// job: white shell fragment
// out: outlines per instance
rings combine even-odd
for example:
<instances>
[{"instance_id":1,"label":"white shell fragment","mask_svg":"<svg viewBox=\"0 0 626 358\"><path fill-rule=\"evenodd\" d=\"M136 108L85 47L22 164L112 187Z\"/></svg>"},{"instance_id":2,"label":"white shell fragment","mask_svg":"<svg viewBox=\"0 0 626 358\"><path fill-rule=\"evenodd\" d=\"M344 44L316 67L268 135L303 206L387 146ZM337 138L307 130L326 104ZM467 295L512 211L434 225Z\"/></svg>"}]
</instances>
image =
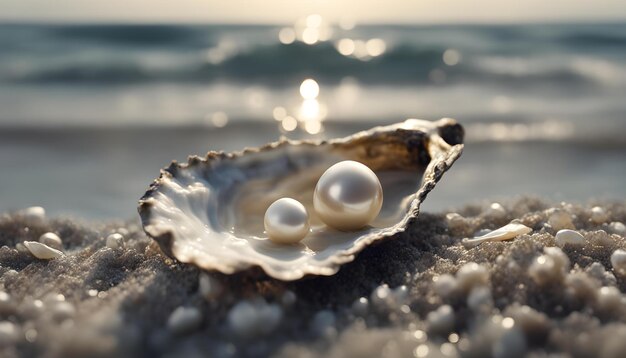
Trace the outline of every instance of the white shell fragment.
<instances>
[{"instance_id":1,"label":"white shell fragment","mask_svg":"<svg viewBox=\"0 0 626 358\"><path fill-rule=\"evenodd\" d=\"M40 235L39 242L53 248L58 249L62 249L62 240L57 234L50 232Z\"/></svg>"},{"instance_id":2,"label":"white shell fragment","mask_svg":"<svg viewBox=\"0 0 626 358\"><path fill-rule=\"evenodd\" d=\"M56 258L62 256L63 254L61 251L57 250L39 242L31 241L24 241L24 245L29 251L32 255L39 259L43 259L47 260Z\"/></svg>"},{"instance_id":3,"label":"white shell fragment","mask_svg":"<svg viewBox=\"0 0 626 358\"><path fill-rule=\"evenodd\" d=\"M562 229L564 230L559 230L555 236L555 241L558 247L563 247L567 245L578 246L583 245L585 241L583 236L579 232L572 230L566 229Z\"/></svg>"},{"instance_id":4,"label":"white shell fragment","mask_svg":"<svg viewBox=\"0 0 626 358\"><path fill-rule=\"evenodd\" d=\"M512 239L518 236L530 233L532 229L522 224L518 223L511 223L482 236L475 237L471 239L467 238L463 240L463 244L470 247L477 245L484 242L490 242L503 241L507 240Z\"/></svg>"},{"instance_id":5,"label":"white shell fragment","mask_svg":"<svg viewBox=\"0 0 626 358\"><path fill-rule=\"evenodd\" d=\"M297 280L306 275L334 275L341 265L354 260L356 254L375 241L390 237L402 231L417 217L421 203L443 175L462 153L463 128L453 120L448 118L434 122L412 119L394 125L378 127L343 138L327 140L293 141L283 140L260 147L232 153L209 152L205 158L190 157L187 164L173 163L165 169L139 202L139 211L145 232L157 241L165 253L181 262L193 264L201 268L229 274L253 268L261 268L267 275L282 280ZM313 195L317 182L325 171L335 164L347 160L363 163L377 175L383 190L384 200L379 215L363 228L343 232L325 225L313 209ZM308 210L310 231L302 241L291 245L277 244L268 239L264 226L264 215L269 206L278 199L287 197L297 200Z\"/></svg>"}]
</instances>

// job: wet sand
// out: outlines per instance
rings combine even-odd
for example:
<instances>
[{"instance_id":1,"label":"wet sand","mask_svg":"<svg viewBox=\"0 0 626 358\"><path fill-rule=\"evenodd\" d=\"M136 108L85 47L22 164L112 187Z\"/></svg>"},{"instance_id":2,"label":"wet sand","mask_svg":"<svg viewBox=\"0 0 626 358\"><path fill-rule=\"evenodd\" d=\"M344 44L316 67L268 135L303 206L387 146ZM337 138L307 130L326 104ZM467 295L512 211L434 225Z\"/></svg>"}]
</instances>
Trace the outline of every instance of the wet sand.
<instances>
[{"instance_id":1,"label":"wet sand","mask_svg":"<svg viewBox=\"0 0 626 358\"><path fill-rule=\"evenodd\" d=\"M626 248L626 231L618 223L626 223L626 204L597 201L607 215L592 217L591 205L547 203L534 198L502 202L504 209L481 204L464 206L456 216L423 212L408 232L366 249L334 276L310 278L294 282L280 282L254 271L230 276L213 273L207 275L192 266L177 263L163 255L156 244L142 232L137 220L104 223L71 219L29 219L17 214L2 214L0 222L0 357L34 356L181 357L279 356L318 357L456 357L506 357L563 354L575 357L620 357L626 347L626 277L610 263L614 250ZM516 218L533 231L507 242L484 243L476 247L464 247L461 239L508 223ZM63 241L64 256L51 260L38 260L17 244L36 239L49 230L57 233ZM554 236L560 225L571 225L585 237L581 245L558 246ZM106 237L115 232L123 234L123 247L107 248ZM561 213L559 221L553 218L555 211Z\"/></svg>"}]
</instances>

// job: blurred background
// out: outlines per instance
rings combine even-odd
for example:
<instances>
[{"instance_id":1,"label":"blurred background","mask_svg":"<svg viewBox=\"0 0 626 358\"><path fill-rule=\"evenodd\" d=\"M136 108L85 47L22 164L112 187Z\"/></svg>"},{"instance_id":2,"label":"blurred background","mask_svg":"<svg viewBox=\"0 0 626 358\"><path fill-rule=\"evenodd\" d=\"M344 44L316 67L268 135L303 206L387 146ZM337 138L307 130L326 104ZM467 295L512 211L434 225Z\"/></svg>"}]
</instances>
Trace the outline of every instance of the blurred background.
<instances>
[{"instance_id":1,"label":"blurred background","mask_svg":"<svg viewBox=\"0 0 626 358\"><path fill-rule=\"evenodd\" d=\"M475 202L533 195L555 200L626 199L626 3L622 1L524 1L338 1L310 0L158 1L0 0L0 209L4 211L40 204L54 215L68 214L91 219L133 218L137 200L167 163L212 150L235 150L276 140L282 135L292 138L328 138L410 118L436 119L453 116L465 126L467 132L465 153L425 203L424 210L437 211Z\"/></svg>"}]
</instances>

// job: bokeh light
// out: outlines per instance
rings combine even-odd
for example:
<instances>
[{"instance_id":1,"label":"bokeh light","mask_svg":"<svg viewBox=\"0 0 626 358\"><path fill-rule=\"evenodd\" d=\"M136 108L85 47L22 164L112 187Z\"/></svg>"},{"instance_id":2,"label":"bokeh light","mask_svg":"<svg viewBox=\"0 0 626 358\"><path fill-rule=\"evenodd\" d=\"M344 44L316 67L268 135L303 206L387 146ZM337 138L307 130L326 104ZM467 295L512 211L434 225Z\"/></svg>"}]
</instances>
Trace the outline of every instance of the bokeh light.
<instances>
[{"instance_id":1,"label":"bokeh light","mask_svg":"<svg viewBox=\"0 0 626 358\"><path fill-rule=\"evenodd\" d=\"M210 116L210 121L212 125L218 128L220 128L225 127L228 123L229 119L226 113L224 112L219 111L214 113Z\"/></svg>"},{"instance_id":2,"label":"bokeh light","mask_svg":"<svg viewBox=\"0 0 626 358\"><path fill-rule=\"evenodd\" d=\"M290 116L285 116L281 122L282 128L286 131L290 132L295 130L297 127L298 123L296 119Z\"/></svg>"},{"instance_id":3,"label":"bokeh light","mask_svg":"<svg viewBox=\"0 0 626 358\"><path fill-rule=\"evenodd\" d=\"M294 29L293 28L285 27L287 28L282 28L279 32L279 41L283 44L289 44L293 43L296 39L296 33Z\"/></svg>"},{"instance_id":4,"label":"bokeh light","mask_svg":"<svg viewBox=\"0 0 626 358\"><path fill-rule=\"evenodd\" d=\"M368 60L369 56L367 50L366 42L362 40L356 40L354 41L355 47L353 55L357 58L361 60Z\"/></svg>"},{"instance_id":5,"label":"bokeh light","mask_svg":"<svg viewBox=\"0 0 626 358\"><path fill-rule=\"evenodd\" d=\"M353 40L348 38L344 38L340 40L336 43L336 47L339 53L344 56L349 56L353 54L355 50L355 44Z\"/></svg>"},{"instance_id":6,"label":"bokeh light","mask_svg":"<svg viewBox=\"0 0 626 358\"><path fill-rule=\"evenodd\" d=\"M318 97L319 93L319 86L317 82L315 80L311 79L306 79L301 83L300 88L300 92L301 96L305 99L314 99Z\"/></svg>"},{"instance_id":7,"label":"bokeh light","mask_svg":"<svg viewBox=\"0 0 626 358\"><path fill-rule=\"evenodd\" d=\"M318 100L314 99L307 99L302 102L299 112L298 117L301 121L316 120L324 120L327 114L327 109L325 105L321 104Z\"/></svg>"},{"instance_id":8,"label":"bokeh light","mask_svg":"<svg viewBox=\"0 0 626 358\"><path fill-rule=\"evenodd\" d=\"M309 120L311 121L306 121L304 124L304 128L306 132L313 135L316 134L320 133L322 129L322 124L320 121L316 120Z\"/></svg>"},{"instance_id":9,"label":"bokeh light","mask_svg":"<svg viewBox=\"0 0 626 358\"><path fill-rule=\"evenodd\" d=\"M309 27L316 28L321 26L322 24L323 19L322 18L319 14L313 14L306 17L306 26Z\"/></svg>"},{"instance_id":10,"label":"bokeh light","mask_svg":"<svg viewBox=\"0 0 626 358\"><path fill-rule=\"evenodd\" d=\"M457 65L460 61L461 59L461 55L459 51L454 49L447 49L443 54L442 58L444 63L449 66L453 66Z\"/></svg>"},{"instance_id":11,"label":"bokeh light","mask_svg":"<svg viewBox=\"0 0 626 358\"><path fill-rule=\"evenodd\" d=\"M312 45L316 43L320 40L319 34L319 30L316 28L308 27L307 26L302 33L302 41L307 44Z\"/></svg>"},{"instance_id":12,"label":"bokeh light","mask_svg":"<svg viewBox=\"0 0 626 358\"><path fill-rule=\"evenodd\" d=\"M277 121L281 121L287 116L287 112L285 108L280 106L278 106L274 108L272 114L273 114L273 118Z\"/></svg>"},{"instance_id":13,"label":"bokeh light","mask_svg":"<svg viewBox=\"0 0 626 358\"><path fill-rule=\"evenodd\" d=\"M377 38L374 38L367 41L365 47L366 45L366 50L368 55L374 57L382 55L385 51L386 50L386 46L385 42L381 39Z\"/></svg>"}]
</instances>

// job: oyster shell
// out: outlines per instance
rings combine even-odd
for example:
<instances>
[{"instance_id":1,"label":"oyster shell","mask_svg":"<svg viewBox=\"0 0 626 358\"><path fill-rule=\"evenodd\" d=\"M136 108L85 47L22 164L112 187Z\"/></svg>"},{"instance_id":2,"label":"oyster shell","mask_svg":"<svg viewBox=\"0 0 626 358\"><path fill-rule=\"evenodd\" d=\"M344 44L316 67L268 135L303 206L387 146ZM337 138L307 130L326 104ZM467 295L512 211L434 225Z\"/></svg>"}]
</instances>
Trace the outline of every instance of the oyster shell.
<instances>
[{"instance_id":1,"label":"oyster shell","mask_svg":"<svg viewBox=\"0 0 626 358\"><path fill-rule=\"evenodd\" d=\"M445 172L462 153L463 128L452 119L444 119L434 122L410 119L397 124L375 128L343 138L324 141L297 141L283 140L260 147L232 153L209 152L204 159L193 155L186 164L173 163L160 174L139 202L139 212L145 232L159 243L164 252L182 262L194 264L204 269L220 271L229 274L257 266L273 277L282 280L295 280L307 275L334 275L343 263L351 262L357 253L373 242L392 236L404 230L418 215L420 204ZM378 218L367 227L356 232L340 232L323 225L312 209L312 197L317 180L328 167L340 161L349 159L364 163L377 174L383 187L384 203ZM268 240L264 234L263 217L266 209L272 202L281 197L293 197L309 208L312 232L297 245L279 245Z\"/></svg>"}]
</instances>

